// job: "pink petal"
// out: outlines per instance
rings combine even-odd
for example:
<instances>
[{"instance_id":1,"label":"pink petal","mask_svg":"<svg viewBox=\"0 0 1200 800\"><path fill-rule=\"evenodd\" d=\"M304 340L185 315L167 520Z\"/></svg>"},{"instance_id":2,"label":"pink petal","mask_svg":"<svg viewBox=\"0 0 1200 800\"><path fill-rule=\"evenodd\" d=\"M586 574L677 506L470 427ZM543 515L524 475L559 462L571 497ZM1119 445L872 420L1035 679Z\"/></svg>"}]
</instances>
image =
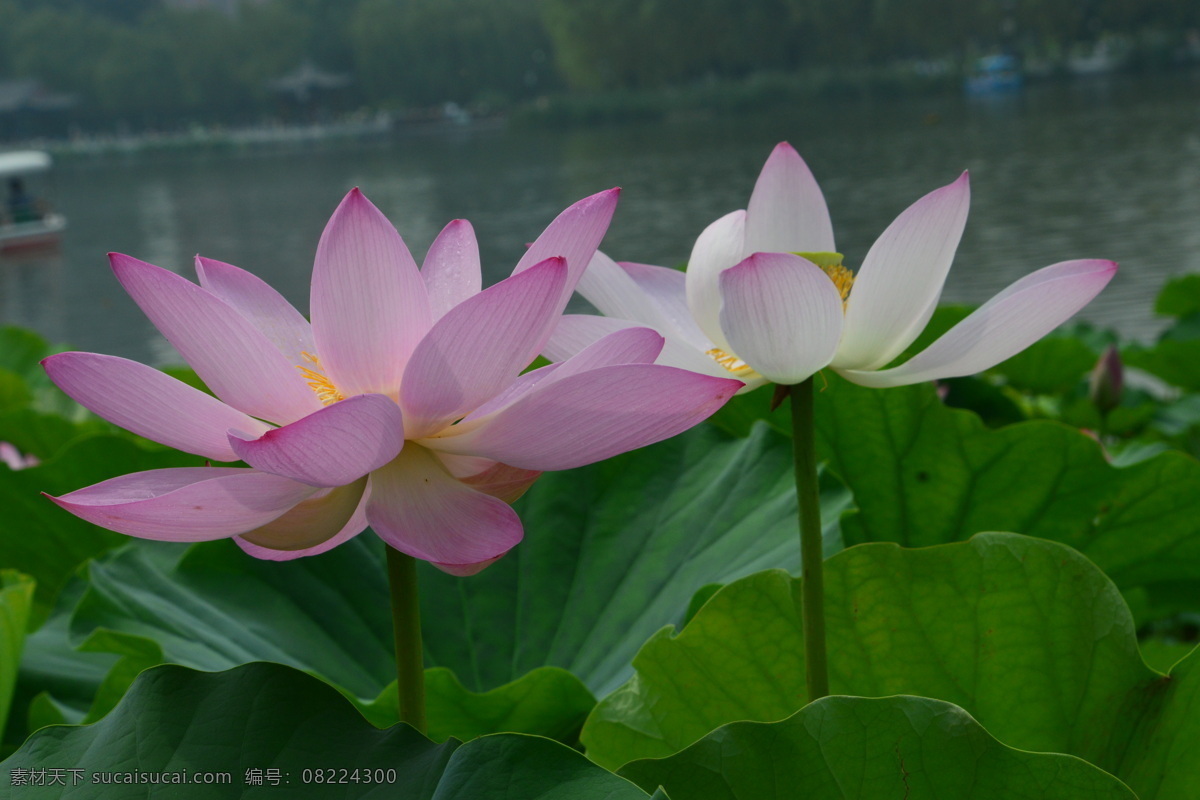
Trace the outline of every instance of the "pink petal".
<instances>
[{"instance_id":1,"label":"pink petal","mask_svg":"<svg viewBox=\"0 0 1200 800\"><path fill-rule=\"evenodd\" d=\"M746 217L746 211L735 211L710 224L699 236L693 248L686 275L686 292L687 302L693 317L704 335L717 347L728 352L731 348L720 326L719 317L721 300L718 282L720 273L740 262L747 254L744 249L744 240Z\"/></svg>"},{"instance_id":2,"label":"pink petal","mask_svg":"<svg viewBox=\"0 0 1200 800\"><path fill-rule=\"evenodd\" d=\"M459 219L448 223L430 247L420 271L428 291L430 307L433 321L440 319L449 309L481 291L482 283L480 255L474 230L468 221Z\"/></svg>"},{"instance_id":3,"label":"pink petal","mask_svg":"<svg viewBox=\"0 0 1200 800\"><path fill-rule=\"evenodd\" d=\"M543 471L574 468L671 437L706 419L743 385L740 381L715 378L661 365L633 364L603 367L558 380L527 395L463 433L422 440L422 444L444 452L482 456L520 468Z\"/></svg>"},{"instance_id":4,"label":"pink petal","mask_svg":"<svg viewBox=\"0 0 1200 800\"><path fill-rule=\"evenodd\" d=\"M515 275L549 258L563 257L567 265L567 278L557 311L561 313L607 230L619 197L620 189L614 188L582 199L563 211L528 248L514 270Z\"/></svg>"},{"instance_id":5,"label":"pink petal","mask_svg":"<svg viewBox=\"0 0 1200 800\"><path fill-rule=\"evenodd\" d=\"M856 276L848 301L843 338L834 363L835 367L851 369L874 369L891 361L913 342L927 322L940 294L965 225L970 197L968 177L965 172L955 182L930 193L905 210L881 235L871 248Z\"/></svg>"},{"instance_id":6,"label":"pink petal","mask_svg":"<svg viewBox=\"0 0 1200 800\"><path fill-rule=\"evenodd\" d=\"M850 370L839 372L852 381L866 386L887 387L972 374L986 369L1016 354L1047 334L1081 309L1104 288L1118 269L1114 262L1101 260L1074 260L1051 265L1022 278L1002 291L906 363L894 368L877 372Z\"/></svg>"},{"instance_id":7,"label":"pink petal","mask_svg":"<svg viewBox=\"0 0 1200 800\"><path fill-rule=\"evenodd\" d=\"M229 405L251 416L283 424L294 421L320 407L320 402L304 381L300 371L243 315L217 296L171 272L120 254L110 254L110 263L118 280L150 320L177 350L212 391Z\"/></svg>"},{"instance_id":8,"label":"pink petal","mask_svg":"<svg viewBox=\"0 0 1200 800\"><path fill-rule=\"evenodd\" d=\"M455 306L435 324L414 352L404 375L401 402L410 439L430 435L471 411L508 386L535 357L556 320L562 288L568 276L564 259L555 257L498 283Z\"/></svg>"},{"instance_id":9,"label":"pink petal","mask_svg":"<svg viewBox=\"0 0 1200 800\"><path fill-rule=\"evenodd\" d=\"M235 537L238 544L250 554L270 560L287 560L304 555L316 555L361 532L366 526L365 505L362 501L368 477L364 476L356 481L345 486L319 491L271 522Z\"/></svg>"},{"instance_id":10,"label":"pink petal","mask_svg":"<svg viewBox=\"0 0 1200 800\"><path fill-rule=\"evenodd\" d=\"M783 142L776 146L765 164L752 193L747 207L745 245L747 251L780 252L834 252L835 244L830 216L822 192L807 165L790 144Z\"/></svg>"},{"instance_id":11,"label":"pink petal","mask_svg":"<svg viewBox=\"0 0 1200 800\"><path fill-rule=\"evenodd\" d=\"M472 488L511 504L521 497L542 473L538 471L521 469L504 464L488 461L491 466L474 474L457 478L462 482ZM438 454L450 470L447 458L455 458L449 454Z\"/></svg>"},{"instance_id":12,"label":"pink petal","mask_svg":"<svg viewBox=\"0 0 1200 800\"><path fill-rule=\"evenodd\" d=\"M154 470L117 477L51 500L77 516L97 525L135 537L166 541L193 542L220 539L251 531L281 516L315 492L312 487L249 469L200 467Z\"/></svg>"},{"instance_id":13,"label":"pink petal","mask_svg":"<svg viewBox=\"0 0 1200 800\"><path fill-rule=\"evenodd\" d=\"M432 319L426 286L409 251L390 221L355 188L340 204L322 233L314 265L310 306L317 351L327 374L345 395L376 393L396 394L407 358L430 327Z\"/></svg>"},{"instance_id":14,"label":"pink petal","mask_svg":"<svg viewBox=\"0 0 1200 800\"><path fill-rule=\"evenodd\" d=\"M361 491L358 503L348 521L332 536L312 546L300 549L276 549L255 544L243 536L233 536L234 542L246 553L261 560L286 561L320 554L331 550L367 529L366 508L369 496L369 477L364 479L366 489ZM309 501L304 501L276 521L246 534L248 536L277 526L285 530L290 520L305 526L309 523L302 516L311 509L332 523L338 500L355 495L357 483L327 491L330 493L317 500L316 506L309 506ZM340 492L336 499L327 499ZM312 529L306 529L306 532L317 533ZM311 539L318 539L319 535L313 535ZM325 505L323 499L330 504Z\"/></svg>"},{"instance_id":15,"label":"pink petal","mask_svg":"<svg viewBox=\"0 0 1200 800\"><path fill-rule=\"evenodd\" d=\"M316 350L309 322L282 295L256 276L235 266L214 260L197 256L195 266L201 286L222 299L241 313L295 365L304 363L302 353L312 353Z\"/></svg>"},{"instance_id":16,"label":"pink petal","mask_svg":"<svg viewBox=\"0 0 1200 800\"><path fill-rule=\"evenodd\" d=\"M68 351L48 357L42 363L52 381L72 398L101 417L132 432L168 446L218 461L239 461L226 439L226 430L236 428L258 435L269 430L269 426L180 381L140 363L112 356Z\"/></svg>"},{"instance_id":17,"label":"pink petal","mask_svg":"<svg viewBox=\"0 0 1200 800\"><path fill-rule=\"evenodd\" d=\"M371 494L367 514L371 527L390 546L413 557L428 561L454 574L468 574L500 557L519 542L523 536L520 520L510 506L501 500L470 488L452 477L434 455L422 447L410 444L396 459L371 475Z\"/></svg>"},{"instance_id":18,"label":"pink petal","mask_svg":"<svg viewBox=\"0 0 1200 800\"><path fill-rule=\"evenodd\" d=\"M832 281L818 266L801 257L786 253L757 253L720 275L720 286L724 301L720 321L736 356L767 378L779 384L797 384L827 365L836 351L841 334L843 317L842 300Z\"/></svg>"},{"instance_id":19,"label":"pink petal","mask_svg":"<svg viewBox=\"0 0 1200 800\"><path fill-rule=\"evenodd\" d=\"M396 457L405 443L401 411L389 397L374 394L356 396L337 402L287 426L270 430L256 438L247 433L235 430L229 432L228 442L239 457L256 469L316 487L343 486L353 482Z\"/></svg>"},{"instance_id":20,"label":"pink petal","mask_svg":"<svg viewBox=\"0 0 1200 800\"><path fill-rule=\"evenodd\" d=\"M713 345L700 329L688 308L686 292L686 273L678 269L628 262L618 262L619 266L632 278L639 288L653 299L682 341L701 351L709 350Z\"/></svg>"},{"instance_id":21,"label":"pink petal","mask_svg":"<svg viewBox=\"0 0 1200 800\"><path fill-rule=\"evenodd\" d=\"M552 382L583 372L605 366L637 363L652 364L663 349L666 340L651 328L637 327L619 330L590 345L567 360L525 373L505 390L464 418L462 425L505 408L535 388L543 388Z\"/></svg>"}]
</instances>

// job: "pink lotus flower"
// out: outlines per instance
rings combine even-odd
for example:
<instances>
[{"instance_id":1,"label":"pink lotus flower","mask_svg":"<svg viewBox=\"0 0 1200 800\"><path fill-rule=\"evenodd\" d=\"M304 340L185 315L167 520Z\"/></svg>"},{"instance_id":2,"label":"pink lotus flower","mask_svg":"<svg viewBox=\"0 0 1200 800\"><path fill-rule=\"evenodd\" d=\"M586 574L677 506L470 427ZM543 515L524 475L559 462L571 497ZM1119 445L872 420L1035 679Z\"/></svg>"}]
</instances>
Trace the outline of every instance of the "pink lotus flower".
<instances>
[{"instance_id":1,"label":"pink lotus flower","mask_svg":"<svg viewBox=\"0 0 1200 800\"><path fill-rule=\"evenodd\" d=\"M137 361L79 352L53 355L43 362L54 383L93 412L139 435L219 462L245 461L250 468L210 467L159 470L123 476L52 499L76 515L110 529L142 538L189 542L231 537L252 556L280 560L324 552L371 526L391 547L455 574L473 574L502 555L523 538L521 523L510 505L543 471L576 467L672 436L708 417L742 384L652 364L664 344L661 336L643 328L600 339L568 361L520 375L543 347L612 217L617 189L588 197L563 212L527 251L510 277L482 291L479 255L473 230L467 221L453 221L441 232L419 270L397 231L357 189L343 200L320 238L312 277L311 324L279 294L248 272L218 261L196 258L200 285L125 255L110 255L113 272L135 301L217 396L209 396Z\"/></svg>"},{"instance_id":2,"label":"pink lotus flower","mask_svg":"<svg viewBox=\"0 0 1200 800\"><path fill-rule=\"evenodd\" d=\"M887 387L971 374L986 369L1023 350L1081 309L1106 285L1117 269L1111 260L1064 261L1032 273L1009 286L913 358L896 367L884 368L914 342L933 314L965 224L970 197L967 175L915 202L888 227L871 248L856 275L841 265L824 197L807 166L791 146L781 142L764 165L746 210L734 211L711 224L696 241L686 273L640 264L618 264L598 253L578 290L608 317L565 316L546 351L550 358L565 358L604 335L632 325L650 325L669 339L659 363L671 363L709 375L729 374L746 382L746 391L769 381L794 385L827 366L861 386Z\"/></svg>"}]
</instances>

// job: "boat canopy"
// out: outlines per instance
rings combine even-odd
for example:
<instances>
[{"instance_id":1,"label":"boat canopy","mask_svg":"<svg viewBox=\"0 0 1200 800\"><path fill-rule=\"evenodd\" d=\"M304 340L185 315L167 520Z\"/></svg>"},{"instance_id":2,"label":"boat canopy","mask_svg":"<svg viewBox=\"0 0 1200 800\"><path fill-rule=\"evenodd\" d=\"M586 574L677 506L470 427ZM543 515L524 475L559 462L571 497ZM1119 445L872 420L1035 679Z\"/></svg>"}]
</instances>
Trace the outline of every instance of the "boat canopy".
<instances>
[{"instance_id":1,"label":"boat canopy","mask_svg":"<svg viewBox=\"0 0 1200 800\"><path fill-rule=\"evenodd\" d=\"M16 176L46 171L52 166L52 160L49 154L41 151L14 151L12 152L0 152L0 179Z\"/></svg>"}]
</instances>

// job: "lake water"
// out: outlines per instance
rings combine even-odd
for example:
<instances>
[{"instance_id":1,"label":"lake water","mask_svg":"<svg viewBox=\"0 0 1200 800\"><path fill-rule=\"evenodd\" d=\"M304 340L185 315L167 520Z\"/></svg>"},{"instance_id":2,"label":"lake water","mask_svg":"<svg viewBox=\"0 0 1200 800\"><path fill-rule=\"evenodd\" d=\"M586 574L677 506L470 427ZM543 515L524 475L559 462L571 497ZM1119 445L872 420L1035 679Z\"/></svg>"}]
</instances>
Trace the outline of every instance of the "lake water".
<instances>
[{"instance_id":1,"label":"lake water","mask_svg":"<svg viewBox=\"0 0 1200 800\"><path fill-rule=\"evenodd\" d=\"M698 233L715 218L745 204L760 166L776 142L789 139L805 157L824 189L847 265L858 265L876 236L908 204L969 168L972 182L971 215L942 299L980 303L1023 274L1057 261L1087 256L1120 261L1120 274L1080 316L1145 340L1163 324L1152 317L1153 298L1166 277L1200 268L1200 75L1182 75L1148 81L1122 79L1031 88L1022 95L983 103L955 97L850 104L826 103L770 115L561 131L459 130L433 135L399 135L384 143L241 152L196 151L64 160L55 173L56 202L70 223L58 253L0 258L0 322L24 325L71 347L160 363L180 361L119 287L106 266L105 252L120 251L194 277L190 261L196 252L255 271L306 311L312 256L325 221L348 188L358 185L397 226L419 261L441 227L452 218L469 218L479 233L487 283L507 275L524 248L565 205L614 184L623 187L621 203L603 248L617 259L667 264L684 262Z\"/></svg>"}]
</instances>

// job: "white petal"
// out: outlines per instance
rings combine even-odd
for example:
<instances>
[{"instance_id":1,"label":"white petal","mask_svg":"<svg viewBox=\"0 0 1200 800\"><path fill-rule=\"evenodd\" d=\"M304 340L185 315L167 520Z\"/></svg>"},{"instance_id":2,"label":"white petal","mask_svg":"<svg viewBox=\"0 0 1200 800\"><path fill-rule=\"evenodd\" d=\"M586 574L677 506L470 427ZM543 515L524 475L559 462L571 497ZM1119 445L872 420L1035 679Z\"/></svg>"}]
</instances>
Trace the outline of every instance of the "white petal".
<instances>
[{"instance_id":1,"label":"white petal","mask_svg":"<svg viewBox=\"0 0 1200 800\"><path fill-rule=\"evenodd\" d=\"M739 210L728 214L709 225L698 238L693 248L686 275L686 289L687 301L693 317L705 335L719 348L727 351L731 349L721 329L719 318L721 302L718 280L721 272L740 262L747 254L744 250L745 210Z\"/></svg>"},{"instance_id":2,"label":"white petal","mask_svg":"<svg viewBox=\"0 0 1200 800\"><path fill-rule=\"evenodd\" d=\"M575 289L605 316L634 321L657 329L665 326L667 322L659 307L633 279L630 275L605 254L597 250Z\"/></svg>"},{"instance_id":3,"label":"white petal","mask_svg":"<svg viewBox=\"0 0 1200 800\"><path fill-rule=\"evenodd\" d=\"M687 305L686 286L686 272L665 267L627 262L617 263L657 305L666 319L683 340L702 352L712 348L712 343L699 328Z\"/></svg>"},{"instance_id":4,"label":"white petal","mask_svg":"<svg viewBox=\"0 0 1200 800\"><path fill-rule=\"evenodd\" d=\"M835 246L831 220L823 194L807 165L790 144L784 142L776 146L761 172L747 206L745 246L748 251L778 252L834 252Z\"/></svg>"},{"instance_id":5,"label":"white petal","mask_svg":"<svg viewBox=\"0 0 1200 800\"><path fill-rule=\"evenodd\" d=\"M801 257L785 253L757 253L721 275L720 286L724 303L719 320L732 345L732 352L766 378L781 384L797 384L828 364L836 349L840 337L843 317L841 297L828 276L816 265Z\"/></svg>"},{"instance_id":6,"label":"white petal","mask_svg":"<svg viewBox=\"0 0 1200 800\"><path fill-rule=\"evenodd\" d=\"M871 248L856 276L847 304L844 334L834 364L840 368L868 370L883 366L902 352L915 340L926 323L940 294L965 225L969 204L968 176L965 172L958 180L923 197L903 212L883 233Z\"/></svg>"},{"instance_id":7,"label":"white petal","mask_svg":"<svg viewBox=\"0 0 1200 800\"><path fill-rule=\"evenodd\" d=\"M1117 270L1116 263L1100 260L1079 260L1059 263L1042 269L1015 282L978 309L909 361L897 367L877 372L849 370L839 372L853 382L872 387L898 386L929 380L967 375L984 370L1016 354L1038 340L1077 312L1101 291Z\"/></svg>"}]
</instances>

